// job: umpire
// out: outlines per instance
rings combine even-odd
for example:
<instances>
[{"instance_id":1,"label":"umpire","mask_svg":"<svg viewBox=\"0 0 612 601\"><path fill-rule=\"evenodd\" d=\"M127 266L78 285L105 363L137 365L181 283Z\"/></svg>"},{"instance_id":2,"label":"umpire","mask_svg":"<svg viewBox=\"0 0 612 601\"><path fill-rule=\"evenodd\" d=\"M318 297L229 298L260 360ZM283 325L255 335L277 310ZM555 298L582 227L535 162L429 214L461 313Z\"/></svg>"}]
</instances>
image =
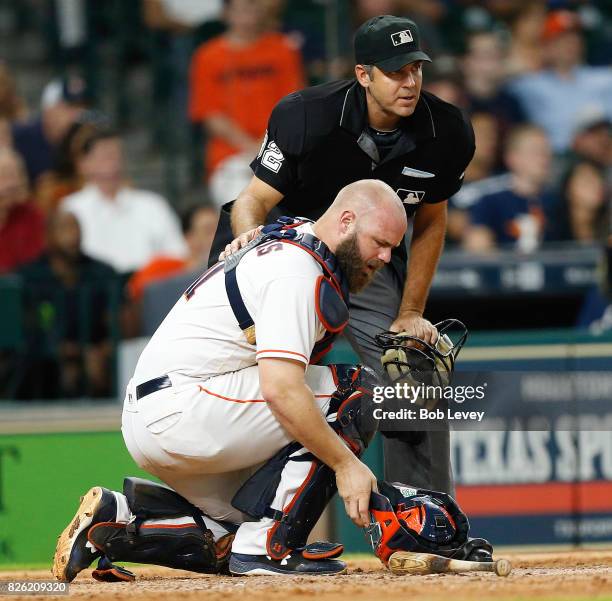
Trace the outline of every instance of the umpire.
<instances>
[{"instance_id":1,"label":"umpire","mask_svg":"<svg viewBox=\"0 0 612 601\"><path fill-rule=\"evenodd\" d=\"M281 213L318 219L345 185L364 178L378 178L389 184L401 198L408 216L413 219L409 254L403 244L394 251L391 263L382 268L366 291L350 297L350 342L365 363L380 372L380 350L374 345L373 335L383 330L408 330L414 335L434 343L437 333L433 325L423 317L427 297L443 245L446 227L447 199L461 188L464 172L475 151L472 126L459 109L422 90L422 63L431 59L421 50L418 29L413 20L388 15L373 17L359 28L355 36L356 80L337 81L301 90L282 98L272 112L260 152L251 164L255 176L235 201L224 207L211 253L212 263L236 235L233 251L253 237L255 228ZM419 433L407 432L384 437L385 479L454 494L450 457L449 433L436 431Z\"/></svg>"}]
</instances>

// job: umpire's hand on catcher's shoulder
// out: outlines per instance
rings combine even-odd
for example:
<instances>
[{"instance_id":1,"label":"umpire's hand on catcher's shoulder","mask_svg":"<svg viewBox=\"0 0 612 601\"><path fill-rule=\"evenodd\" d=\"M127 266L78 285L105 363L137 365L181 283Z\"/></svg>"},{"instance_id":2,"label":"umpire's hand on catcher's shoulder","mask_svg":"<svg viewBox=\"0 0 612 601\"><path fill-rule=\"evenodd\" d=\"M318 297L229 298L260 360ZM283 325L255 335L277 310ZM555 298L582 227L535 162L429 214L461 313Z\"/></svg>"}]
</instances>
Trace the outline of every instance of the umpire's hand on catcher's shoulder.
<instances>
[{"instance_id":1,"label":"umpire's hand on catcher's shoulder","mask_svg":"<svg viewBox=\"0 0 612 601\"><path fill-rule=\"evenodd\" d=\"M224 251L219 254L219 261L223 261L228 256L236 252L248 244L252 240L258 236L264 226L261 225L241 234L225 247Z\"/></svg>"}]
</instances>

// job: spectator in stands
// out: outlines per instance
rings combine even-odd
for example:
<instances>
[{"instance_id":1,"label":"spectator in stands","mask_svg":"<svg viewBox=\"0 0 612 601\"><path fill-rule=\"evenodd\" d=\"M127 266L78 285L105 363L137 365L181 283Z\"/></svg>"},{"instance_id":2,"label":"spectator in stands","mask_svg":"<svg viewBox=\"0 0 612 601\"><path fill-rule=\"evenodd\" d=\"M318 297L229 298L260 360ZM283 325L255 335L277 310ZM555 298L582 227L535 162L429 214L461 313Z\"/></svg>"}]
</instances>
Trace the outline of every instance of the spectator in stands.
<instances>
[{"instance_id":1,"label":"spectator in stands","mask_svg":"<svg viewBox=\"0 0 612 601\"><path fill-rule=\"evenodd\" d=\"M575 162L573 166L566 175L562 185L559 206L549 221L549 225L547 238L551 240L568 241L574 241L582 243L594 243L604 241L608 233L608 204L609 192L607 188L604 172L599 164L583 159Z\"/></svg>"},{"instance_id":2,"label":"spectator in stands","mask_svg":"<svg viewBox=\"0 0 612 601\"><path fill-rule=\"evenodd\" d=\"M371 16L383 14L396 14L399 12L409 16L418 26L422 45L426 50L430 56L435 56L437 61L437 56L446 53L448 48L447 41L441 32L440 27L442 22L446 16L449 8L449 3L443 0L400 0L394 3L398 7L390 12L382 11L374 13ZM370 0L365 3L370 4L370 8L374 8L376 4L381 4L380 0Z\"/></svg>"},{"instance_id":3,"label":"spectator in stands","mask_svg":"<svg viewBox=\"0 0 612 601\"><path fill-rule=\"evenodd\" d=\"M78 119L89 101L87 89L84 80L73 76L62 80L53 81L44 89L41 105L41 114L24 124L17 123L13 125L11 133L14 147L24 158L30 185L35 186L40 175L53 168L55 151L72 124Z\"/></svg>"},{"instance_id":4,"label":"spectator in stands","mask_svg":"<svg viewBox=\"0 0 612 601\"><path fill-rule=\"evenodd\" d=\"M223 0L148 0L140 3L143 21L152 33L150 37L151 75L152 98L157 115L167 115L168 119L158 118L152 126L154 138L161 146L179 143L181 134L190 133L190 124L187 111L189 66L192 55L196 46L223 31L224 27L220 20L223 6ZM201 151L202 136L199 131L192 143L198 147L197 153ZM203 169L197 164L198 173Z\"/></svg>"},{"instance_id":5,"label":"spectator in stands","mask_svg":"<svg viewBox=\"0 0 612 601\"><path fill-rule=\"evenodd\" d=\"M460 244L469 224L469 209L476 201L479 196L479 190L483 187L476 187L474 182L489 182L497 172L500 143L498 123L492 114L484 112L472 114L471 119L476 143L474 157L466 169L464 179L465 183L462 189L455 195L450 198L448 204L447 233L447 242L451 244Z\"/></svg>"},{"instance_id":6,"label":"spectator in stands","mask_svg":"<svg viewBox=\"0 0 612 601\"><path fill-rule=\"evenodd\" d=\"M5 273L16 269L22 264L32 260L40 254L44 247L44 217L37 207L29 199L29 189L23 160L16 152L9 148L0 148L0 273Z\"/></svg>"},{"instance_id":7,"label":"spectator in stands","mask_svg":"<svg viewBox=\"0 0 612 601\"><path fill-rule=\"evenodd\" d=\"M257 153L266 129L268 117L276 102L285 95L304 86L300 54L282 34L266 30L269 18L264 0L225 0L225 17L228 27L226 33L202 45L193 56L190 75L190 114L192 121L203 123L210 137L206 153L206 169L209 176L213 201L219 205L234 199L252 176L249 163Z\"/></svg>"},{"instance_id":8,"label":"spectator in stands","mask_svg":"<svg viewBox=\"0 0 612 601\"><path fill-rule=\"evenodd\" d=\"M27 108L25 102L19 95L13 78L8 67L4 62L0 61L0 119L12 122L24 120L27 116Z\"/></svg>"},{"instance_id":9,"label":"spectator in stands","mask_svg":"<svg viewBox=\"0 0 612 601\"><path fill-rule=\"evenodd\" d=\"M199 269L204 271L207 265L209 253L216 229L218 218L218 212L212 205L196 205L185 211L181 217L181 226L188 250L188 255L184 258L161 256L154 257L150 262L132 276L128 282L127 288L130 299L134 301L140 301L145 288L153 283L181 273L193 272Z\"/></svg>"},{"instance_id":10,"label":"spectator in stands","mask_svg":"<svg viewBox=\"0 0 612 601\"><path fill-rule=\"evenodd\" d=\"M209 0L205 2L201 0L147 0L142 7L144 23L150 28L183 33L191 31L203 23L220 18L223 0Z\"/></svg>"},{"instance_id":11,"label":"spectator in stands","mask_svg":"<svg viewBox=\"0 0 612 601\"><path fill-rule=\"evenodd\" d=\"M600 111L588 111L578 116L572 142L572 155L575 157L590 160L602 168L608 170L612 169L612 119Z\"/></svg>"},{"instance_id":12,"label":"spectator in stands","mask_svg":"<svg viewBox=\"0 0 612 601\"><path fill-rule=\"evenodd\" d=\"M570 149L556 160L553 171L555 184L559 189L563 189L571 173L577 164L585 161L593 164L601 169L608 186L612 186L612 120L600 110L588 109L577 115Z\"/></svg>"},{"instance_id":13,"label":"spectator in stands","mask_svg":"<svg viewBox=\"0 0 612 601\"><path fill-rule=\"evenodd\" d=\"M405 7L400 7L400 1L396 0L356 0L354 3L354 7L355 19L360 23L364 22L378 15L387 14L397 14L395 13Z\"/></svg>"},{"instance_id":14,"label":"spectator in stands","mask_svg":"<svg viewBox=\"0 0 612 601\"><path fill-rule=\"evenodd\" d=\"M27 117L27 108L22 98L18 95L14 80L7 66L4 62L0 61L0 147L11 145L11 135L10 133L11 125L16 122L23 122Z\"/></svg>"},{"instance_id":15,"label":"spectator in stands","mask_svg":"<svg viewBox=\"0 0 612 601\"><path fill-rule=\"evenodd\" d=\"M131 272L142 267L153 257L160 254L182 257L186 249L177 218L163 197L151 192L128 187L125 182L122 142L118 134L112 131L101 131L92 136L85 142L82 155L78 162L79 173L84 183L83 189L66 197L59 208L72 212L77 217L82 231L82 250L95 259L108 263L119 273Z\"/></svg>"},{"instance_id":16,"label":"spectator in stands","mask_svg":"<svg viewBox=\"0 0 612 601\"><path fill-rule=\"evenodd\" d=\"M117 275L111 267L82 253L80 242L80 230L78 222L71 213L57 211L50 216L48 224L48 250L37 260L23 267L19 273L22 279L25 301L28 344L22 382L18 389L18 398L59 398L85 396L110 396L109 361L110 357L109 326L111 298L118 298Z\"/></svg>"},{"instance_id":17,"label":"spectator in stands","mask_svg":"<svg viewBox=\"0 0 612 601\"><path fill-rule=\"evenodd\" d=\"M496 191L483 195L470 209L471 224L464 239L464 248L476 252L487 252L497 247L512 244L521 252L531 252L537 248L543 237L545 221L545 209L552 201L546 189L550 175L551 151L548 139L544 131L533 125L522 125L515 128L509 135L504 154L505 163L510 172L510 178L498 181L503 185Z\"/></svg>"},{"instance_id":18,"label":"spectator in stands","mask_svg":"<svg viewBox=\"0 0 612 601\"><path fill-rule=\"evenodd\" d=\"M273 17L268 28L284 32L289 38L294 46L300 50L306 74L306 79L312 86L333 79L341 78L352 69L343 51L352 37L354 29L348 4L339 7L339 26L333 44L330 45L329 31L326 31L325 22L328 14L317 5L317 0L307 0L300 2L293 2L285 0L266 0L273 3L269 10Z\"/></svg>"},{"instance_id":19,"label":"spectator in stands","mask_svg":"<svg viewBox=\"0 0 612 601\"><path fill-rule=\"evenodd\" d=\"M510 32L510 44L505 64L508 75L515 76L538 71L544 67L544 54L542 46L542 34L547 13L547 8L545 0L529 0L531 1L517 3L517 8L509 20Z\"/></svg>"},{"instance_id":20,"label":"spectator in stands","mask_svg":"<svg viewBox=\"0 0 612 601\"><path fill-rule=\"evenodd\" d=\"M434 94L446 102L450 103L463 109L467 109L467 100L466 96L465 83L457 62L452 56L447 55L442 57L437 58L435 64L428 65L427 78L423 85L425 90Z\"/></svg>"},{"instance_id":21,"label":"spectator in stands","mask_svg":"<svg viewBox=\"0 0 612 601\"><path fill-rule=\"evenodd\" d=\"M522 108L515 96L505 89L506 79L506 51L498 34L491 31L482 31L468 35L466 52L462 64L464 74L467 97L467 108L470 113L490 113L496 118L498 130L503 138L510 128L524 120Z\"/></svg>"},{"instance_id":22,"label":"spectator in stands","mask_svg":"<svg viewBox=\"0 0 612 601\"><path fill-rule=\"evenodd\" d=\"M57 209L63 198L81 189L83 182L78 172L77 163L82 156L84 147L87 140L108 125L108 120L101 114L91 111L84 111L76 122L71 125L68 131L59 144L55 156L53 169L42 174L38 179L34 195L37 205L47 214Z\"/></svg>"},{"instance_id":23,"label":"spectator in stands","mask_svg":"<svg viewBox=\"0 0 612 601\"><path fill-rule=\"evenodd\" d=\"M547 69L518 78L511 86L512 91L519 97L529 120L543 127L548 135L555 153L560 155L569 148L577 114L590 107L599 109L612 118L612 70L608 67L592 67L583 64L583 41L579 19L577 15L568 11L554 11L549 14L544 27L543 38Z\"/></svg>"},{"instance_id":24,"label":"spectator in stands","mask_svg":"<svg viewBox=\"0 0 612 601\"><path fill-rule=\"evenodd\" d=\"M488 178L497 173L501 164L499 160L501 148L501 139L499 123L493 114L484 111L471 114L471 120L473 127L475 136L476 146L474 157L466 169L464 180L466 184Z\"/></svg>"}]
</instances>

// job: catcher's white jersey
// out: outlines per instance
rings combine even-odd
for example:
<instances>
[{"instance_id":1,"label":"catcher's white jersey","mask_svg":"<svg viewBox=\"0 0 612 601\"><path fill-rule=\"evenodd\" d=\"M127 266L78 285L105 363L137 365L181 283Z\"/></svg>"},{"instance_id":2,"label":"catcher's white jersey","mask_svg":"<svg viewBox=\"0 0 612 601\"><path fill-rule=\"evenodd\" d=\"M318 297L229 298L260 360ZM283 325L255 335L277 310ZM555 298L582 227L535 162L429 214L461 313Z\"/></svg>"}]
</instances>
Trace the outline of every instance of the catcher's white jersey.
<instances>
[{"instance_id":1,"label":"catcher's white jersey","mask_svg":"<svg viewBox=\"0 0 612 601\"><path fill-rule=\"evenodd\" d=\"M174 386L242 369L256 364L258 359L266 357L278 357L292 359L308 364L313 345L323 337L325 330L317 316L315 295L317 278L323 273L320 265L305 251L293 245L277 242L269 242L247 253L237 267L237 281L245 304L255 323L257 345L250 345L239 327L228 301L222 264L218 264L206 272L178 301L153 336L139 359L133 379L136 384L168 373ZM312 233L311 224L304 224L297 229Z\"/></svg>"},{"instance_id":2,"label":"catcher's white jersey","mask_svg":"<svg viewBox=\"0 0 612 601\"><path fill-rule=\"evenodd\" d=\"M289 243L269 242L247 253L238 266L236 274L244 302L255 323L257 346L250 345L238 325L228 300L222 266L214 267L201 277L174 306L141 355L134 375L127 388L122 419L122 431L128 450L138 465L159 478L199 508L210 518L241 523L232 547L235 552L260 555L266 553L267 534L274 523L269 517L253 522L232 507L231 500L242 484L266 461L291 441L263 397L259 384L258 359L265 357L289 358L307 364L315 342L323 337L325 330L318 317L315 297L317 280L322 274L322 268L307 252ZM290 461L284 468L272 507L279 510L286 508L309 475L313 461ZM332 372L328 367L307 365L305 380L313 394L317 406L325 416L336 386ZM136 385L168 373L173 385L137 399ZM312 234L312 227L307 224L300 227Z\"/></svg>"}]
</instances>

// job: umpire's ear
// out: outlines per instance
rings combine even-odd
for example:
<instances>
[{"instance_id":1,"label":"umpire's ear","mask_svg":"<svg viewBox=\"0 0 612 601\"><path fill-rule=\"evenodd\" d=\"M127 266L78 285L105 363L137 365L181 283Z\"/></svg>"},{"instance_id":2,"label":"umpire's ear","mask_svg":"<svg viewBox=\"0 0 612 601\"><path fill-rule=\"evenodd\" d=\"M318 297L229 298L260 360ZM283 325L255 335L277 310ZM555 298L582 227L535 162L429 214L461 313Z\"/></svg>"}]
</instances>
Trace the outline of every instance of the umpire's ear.
<instances>
[{"instance_id":1,"label":"umpire's ear","mask_svg":"<svg viewBox=\"0 0 612 601\"><path fill-rule=\"evenodd\" d=\"M356 78L360 85L365 88L369 87L371 81L373 77L373 71L374 67L370 65L365 65L357 64L354 69Z\"/></svg>"}]
</instances>

